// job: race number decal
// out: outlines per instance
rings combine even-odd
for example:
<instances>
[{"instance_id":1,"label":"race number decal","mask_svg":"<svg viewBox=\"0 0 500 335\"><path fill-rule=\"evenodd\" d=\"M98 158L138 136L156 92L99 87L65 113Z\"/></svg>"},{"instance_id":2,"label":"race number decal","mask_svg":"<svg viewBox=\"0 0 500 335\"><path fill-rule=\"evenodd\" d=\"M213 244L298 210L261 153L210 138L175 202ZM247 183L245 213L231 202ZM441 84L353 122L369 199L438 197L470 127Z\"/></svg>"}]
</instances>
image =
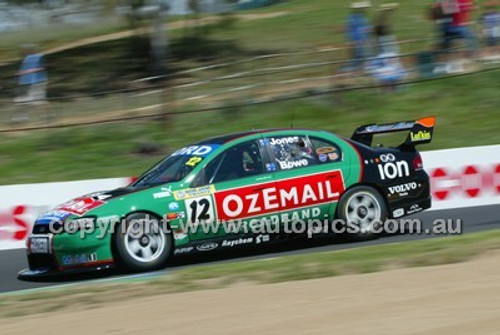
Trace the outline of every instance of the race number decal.
<instances>
[{"instance_id":1,"label":"race number decal","mask_svg":"<svg viewBox=\"0 0 500 335\"><path fill-rule=\"evenodd\" d=\"M214 222L214 209L212 200L210 196L204 196L185 200L185 204L188 223L192 224L209 223Z\"/></svg>"},{"instance_id":2,"label":"race number decal","mask_svg":"<svg viewBox=\"0 0 500 335\"><path fill-rule=\"evenodd\" d=\"M186 166L194 167L203 160L203 158L195 156L193 157L191 157L187 163L186 161Z\"/></svg>"}]
</instances>

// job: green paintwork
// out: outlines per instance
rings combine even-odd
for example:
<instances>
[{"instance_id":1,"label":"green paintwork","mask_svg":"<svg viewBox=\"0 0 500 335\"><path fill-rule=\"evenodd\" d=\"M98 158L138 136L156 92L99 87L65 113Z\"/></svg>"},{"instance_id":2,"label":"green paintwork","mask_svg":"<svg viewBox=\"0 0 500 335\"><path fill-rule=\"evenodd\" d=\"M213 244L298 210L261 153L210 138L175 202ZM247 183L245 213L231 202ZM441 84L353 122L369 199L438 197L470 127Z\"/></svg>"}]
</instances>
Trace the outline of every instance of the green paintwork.
<instances>
[{"instance_id":1,"label":"green paintwork","mask_svg":"<svg viewBox=\"0 0 500 335\"><path fill-rule=\"evenodd\" d=\"M167 213L186 213L185 201L181 200L176 200L177 192L188 193L192 190L189 185L200 170L220 153L233 146L246 141L267 137L298 136L311 136L324 139L335 143L341 150L343 154L343 160L339 162L330 162L313 166L296 168L285 171L269 172L262 175L225 182L214 185L217 191L273 180L277 181L287 178L332 170L340 170L343 176L346 189L359 182L361 175L362 166L357 152L349 143L333 134L320 131L290 129L277 131L264 132L242 137L222 145L216 149L204 160L194 168L192 172L181 181L145 189L107 200L105 204L86 213L84 217L91 216L101 218L114 216L121 219L132 213L141 212L149 213L161 217L165 217ZM63 264L63 257L85 254L86 255L95 254L98 261L112 260L113 256L111 248L111 236L105 233L104 238L98 238L102 231L98 230L94 234L88 235L82 239L79 233L72 234L62 233L54 236L53 245L59 264ZM205 234L201 232L175 240L175 247L181 247L190 241L208 239L220 234ZM332 219L336 210L337 202L313 206L320 209L322 218L326 215ZM173 230L179 227L179 219L170 220L170 225ZM169 205L176 202L179 209L169 210ZM210 196L215 204L212 188ZM266 217L266 215L261 215L259 219ZM76 216L72 216L67 219L77 218ZM290 209L289 214L294 211Z\"/></svg>"}]
</instances>

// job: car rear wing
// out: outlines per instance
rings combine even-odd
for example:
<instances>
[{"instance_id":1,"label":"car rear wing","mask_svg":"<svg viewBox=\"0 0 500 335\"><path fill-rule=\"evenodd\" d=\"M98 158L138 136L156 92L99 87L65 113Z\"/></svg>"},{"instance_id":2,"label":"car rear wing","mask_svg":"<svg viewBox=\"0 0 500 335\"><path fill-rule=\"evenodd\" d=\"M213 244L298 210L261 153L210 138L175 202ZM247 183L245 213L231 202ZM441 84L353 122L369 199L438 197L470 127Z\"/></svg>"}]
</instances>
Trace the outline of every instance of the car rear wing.
<instances>
[{"instance_id":1,"label":"car rear wing","mask_svg":"<svg viewBox=\"0 0 500 335\"><path fill-rule=\"evenodd\" d=\"M418 120L384 124L376 125L378 124L371 124L362 126L356 129L351 138L356 141L371 147L374 135L379 134L383 134L406 131L410 131L406 139L399 147L402 149L414 149L415 145L419 144L430 143L432 139L435 122L435 117L427 117Z\"/></svg>"}]
</instances>

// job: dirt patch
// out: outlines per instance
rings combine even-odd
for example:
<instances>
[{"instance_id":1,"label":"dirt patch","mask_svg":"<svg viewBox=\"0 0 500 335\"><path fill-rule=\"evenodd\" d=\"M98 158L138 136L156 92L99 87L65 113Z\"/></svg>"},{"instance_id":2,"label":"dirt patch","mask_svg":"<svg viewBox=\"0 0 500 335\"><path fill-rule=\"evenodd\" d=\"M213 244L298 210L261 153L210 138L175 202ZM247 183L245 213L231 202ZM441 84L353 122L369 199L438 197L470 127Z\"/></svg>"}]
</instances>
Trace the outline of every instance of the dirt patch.
<instances>
[{"instance_id":1,"label":"dirt patch","mask_svg":"<svg viewBox=\"0 0 500 335\"><path fill-rule=\"evenodd\" d=\"M500 252L495 252L475 260L463 263L431 267L394 270L378 273L264 285L246 284L228 288L185 293L171 294L148 298L138 298L123 302L113 302L83 310L53 312L48 314L1 320L0 334L86 334L90 333L145 334L191 334L195 333L212 334L259 333L270 334L497 334L500 327L498 312L500 308Z\"/></svg>"}]
</instances>

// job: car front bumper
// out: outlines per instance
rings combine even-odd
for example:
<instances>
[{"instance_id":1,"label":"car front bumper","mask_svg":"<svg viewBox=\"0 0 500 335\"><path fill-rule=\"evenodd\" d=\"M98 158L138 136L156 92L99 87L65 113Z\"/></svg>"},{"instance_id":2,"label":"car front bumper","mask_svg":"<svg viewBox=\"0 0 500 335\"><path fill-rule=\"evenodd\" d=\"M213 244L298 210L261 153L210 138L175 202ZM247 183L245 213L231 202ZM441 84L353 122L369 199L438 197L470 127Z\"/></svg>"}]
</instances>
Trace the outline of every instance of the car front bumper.
<instances>
[{"instance_id":1,"label":"car front bumper","mask_svg":"<svg viewBox=\"0 0 500 335\"><path fill-rule=\"evenodd\" d=\"M63 233L58 235L48 234L33 234L28 236L27 247L28 269L24 269L17 274L19 279L40 278L61 274L66 274L77 273L108 269L114 266L114 261L111 249L109 236L101 239L91 235L82 238L79 234L71 234ZM40 243L41 239L49 242L47 248L44 243Z\"/></svg>"}]
</instances>

